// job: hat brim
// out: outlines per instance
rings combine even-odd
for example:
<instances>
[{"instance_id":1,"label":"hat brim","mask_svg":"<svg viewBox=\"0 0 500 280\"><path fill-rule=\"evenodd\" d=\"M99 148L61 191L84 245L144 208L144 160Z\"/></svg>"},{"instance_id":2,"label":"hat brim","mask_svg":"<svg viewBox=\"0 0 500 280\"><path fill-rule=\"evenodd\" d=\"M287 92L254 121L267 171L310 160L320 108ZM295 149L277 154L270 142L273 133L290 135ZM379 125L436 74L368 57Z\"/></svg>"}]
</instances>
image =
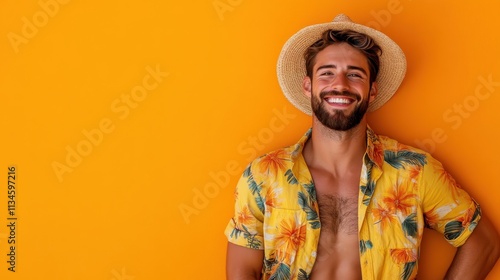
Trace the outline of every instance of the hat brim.
<instances>
[{"instance_id":1,"label":"hat brim","mask_svg":"<svg viewBox=\"0 0 500 280\"><path fill-rule=\"evenodd\" d=\"M378 88L378 93L376 97L370 104L368 110L370 112L378 109L390 99L396 92L403 80L406 73L406 58L401 48L392 40L387 36L381 32L372 28L352 22L345 15L348 21L333 21L329 23L319 24L309 26L302 29L292 36L284 45L279 56L277 66L277 71L278 81L286 98L297 108L308 115L312 114L310 99L303 92L303 81L306 75L304 53L307 48L320 39L323 32L327 30L350 30L365 34L369 36L379 45L382 50L380 57L380 63L379 72L376 80Z\"/></svg>"}]
</instances>

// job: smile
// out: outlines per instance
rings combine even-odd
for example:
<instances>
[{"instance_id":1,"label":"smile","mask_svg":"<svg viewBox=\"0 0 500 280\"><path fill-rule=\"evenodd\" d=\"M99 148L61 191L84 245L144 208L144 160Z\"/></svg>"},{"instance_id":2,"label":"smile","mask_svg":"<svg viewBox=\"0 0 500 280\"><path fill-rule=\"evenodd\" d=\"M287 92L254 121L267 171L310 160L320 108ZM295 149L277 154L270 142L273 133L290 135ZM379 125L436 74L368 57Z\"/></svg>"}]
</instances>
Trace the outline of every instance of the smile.
<instances>
[{"instance_id":1,"label":"smile","mask_svg":"<svg viewBox=\"0 0 500 280\"><path fill-rule=\"evenodd\" d=\"M327 103L332 104L339 104L343 105L347 104L351 104L353 101L352 99L343 97L328 97L324 99Z\"/></svg>"}]
</instances>

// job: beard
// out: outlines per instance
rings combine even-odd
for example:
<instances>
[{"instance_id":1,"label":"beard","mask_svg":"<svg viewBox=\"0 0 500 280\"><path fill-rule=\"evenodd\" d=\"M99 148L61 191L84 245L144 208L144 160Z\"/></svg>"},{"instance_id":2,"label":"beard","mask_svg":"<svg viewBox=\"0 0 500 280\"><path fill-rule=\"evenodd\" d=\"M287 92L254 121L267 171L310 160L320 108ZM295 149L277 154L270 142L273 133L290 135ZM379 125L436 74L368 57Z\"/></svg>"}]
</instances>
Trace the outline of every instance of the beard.
<instances>
[{"instance_id":1,"label":"beard","mask_svg":"<svg viewBox=\"0 0 500 280\"><path fill-rule=\"evenodd\" d=\"M334 114L330 114L325 107L326 106L324 98L327 94L328 95L346 96L354 98L356 101L360 101L360 97L348 91L339 92L339 91L325 91L320 93L319 97L313 96L311 99L311 104L312 110L319 121L325 126L333 130L340 131L346 131L351 129L358 125L361 121L368 110L369 102L368 98L363 101L355 107L352 113L348 115L345 114L343 110L334 110Z\"/></svg>"}]
</instances>

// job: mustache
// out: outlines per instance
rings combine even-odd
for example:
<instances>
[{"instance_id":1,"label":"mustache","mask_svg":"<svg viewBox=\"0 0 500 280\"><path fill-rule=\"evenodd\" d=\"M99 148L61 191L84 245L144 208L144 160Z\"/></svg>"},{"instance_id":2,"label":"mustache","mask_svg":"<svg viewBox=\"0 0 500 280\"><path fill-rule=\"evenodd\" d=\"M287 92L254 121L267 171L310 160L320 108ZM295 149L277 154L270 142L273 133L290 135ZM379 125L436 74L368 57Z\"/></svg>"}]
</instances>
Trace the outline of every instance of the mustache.
<instances>
[{"instance_id":1,"label":"mustache","mask_svg":"<svg viewBox=\"0 0 500 280\"><path fill-rule=\"evenodd\" d=\"M357 95L349 91L346 90L342 91L332 90L330 91L324 91L320 92L320 98L323 99L328 95L335 96L345 96L350 97L358 101L360 100L360 99L359 95Z\"/></svg>"}]
</instances>

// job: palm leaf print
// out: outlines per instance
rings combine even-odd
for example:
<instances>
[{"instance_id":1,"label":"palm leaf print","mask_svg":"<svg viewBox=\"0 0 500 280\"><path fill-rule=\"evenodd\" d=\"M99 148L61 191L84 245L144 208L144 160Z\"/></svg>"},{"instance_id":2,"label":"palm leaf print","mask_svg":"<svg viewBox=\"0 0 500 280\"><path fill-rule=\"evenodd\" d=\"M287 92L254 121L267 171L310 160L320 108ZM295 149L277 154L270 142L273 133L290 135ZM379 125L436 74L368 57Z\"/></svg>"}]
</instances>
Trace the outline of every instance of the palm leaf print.
<instances>
[{"instance_id":1,"label":"palm leaf print","mask_svg":"<svg viewBox=\"0 0 500 280\"><path fill-rule=\"evenodd\" d=\"M247 241L247 247L254 249L259 249L261 245L261 242L255 238L257 234L251 234L248 230L243 224L242 226L244 230L244 236Z\"/></svg>"},{"instance_id":2,"label":"palm leaf print","mask_svg":"<svg viewBox=\"0 0 500 280\"><path fill-rule=\"evenodd\" d=\"M420 154L415 152L407 151L397 151L397 152L386 150L384 153L384 161L385 161L392 166L397 169L405 169L405 165L423 166L427 163L426 161L426 157L424 154Z\"/></svg>"},{"instance_id":3,"label":"palm leaf print","mask_svg":"<svg viewBox=\"0 0 500 280\"><path fill-rule=\"evenodd\" d=\"M366 156L364 160L365 160L366 170L366 175L367 181L366 185L360 187L361 192L367 197L363 199L363 204L367 206L368 206L369 203L373 194L375 187L375 183L371 179L371 171L373 167L374 163L372 162L368 156Z\"/></svg>"},{"instance_id":4,"label":"palm leaf print","mask_svg":"<svg viewBox=\"0 0 500 280\"><path fill-rule=\"evenodd\" d=\"M275 272L269 279L272 280L289 280L291 275L290 274L290 267L285 264L281 263L280 263L277 268Z\"/></svg>"},{"instance_id":5,"label":"palm leaf print","mask_svg":"<svg viewBox=\"0 0 500 280\"><path fill-rule=\"evenodd\" d=\"M373 167L374 163L373 162L369 157L369 156L366 155L364 158L364 162L366 166L367 174L367 178L370 178L371 176L371 171Z\"/></svg>"},{"instance_id":6,"label":"palm leaf print","mask_svg":"<svg viewBox=\"0 0 500 280\"><path fill-rule=\"evenodd\" d=\"M287 176L287 181L288 183L293 185L298 183L298 182L291 169L288 169L285 174L286 178Z\"/></svg>"},{"instance_id":7,"label":"palm leaf print","mask_svg":"<svg viewBox=\"0 0 500 280\"><path fill-rule=\"evenodd\" d=\"M251 174L251 164L249 164L245 169L243 173L244 178L245 177L247 177L251 176L252 172Z\"/></svg>"},{"instance_id":8,"label":"palm leaf print","mask_svg":"<svg viewBox=\"0 0 500 280\"><path fill-rule=\"evenodd\" d=\"M307 198L303 192L299 192L298 195L298 200L299 204L303 209L308 207Z\"/></svg>"},{"instance_id":9,"label":"palm leaf print","mask_svg":"<svg viewBox=\"0 0 500 280\"><path fill-rule=\"evenodd\" d=\"M306 271L302 269L299 269L299 271L298 280L309 280L309 276L308 276Z\"/></svg>"},{"instance_id":10,"label":"palm leaf print","mask_svg":"<svg viewBox=\"0 0 500 280\"><path fill-rule=\"evenodd\" d=\"M233 238L233 237L237 239L242 233L243 235L243 231L235 227L232 231L230 235L231 238ZM235 224L236 222L234 222L234 219L233 220L233 221Z\"/></svg>"},{"instance_id":11,"label":"palm leaf print","mask_svg":"<svg viewBox=\"0 0 500 280\"><path fill-rule=\"evenodd\" d=\"M306 190L309 196L309 199L313 202L317 201L316 200L316 190L314 184L314 183L310 182L312 183L304 184L303 185L303 186Z\"/></svg>"},{"instance_id":12,"label":"palm leaf print","mask_svg":"<svg viewBox=\"0 0 500 280\"><path fill-rule=\"evenodd\" d=\"M476 208L474 213L471 219L472 222L471 222L469 226L469 230L474 230L474 229L477 225L477 221L475 221L478 215L481 215L481 210L480 206L476 203Z\"/></svg>"},{"instance_id":13,"label":"palm leaf print","mask_svg":"<svg viewBox=\"0 0 500 280\"><path fill-rule=\"evenodd\" d=\"M259 192L261 188L261 184L257 184L255 180L251 171L251 165L247 165L249 166L244 170L243 175L243 176L247 178L247 183L248 187L253 195L258 194L255 198L256 203L260 211L263 212L265 211L265 202L260 195Z\"/></svg>"},{"instance_id":14,"label":"palm leaf print","mask_svg":"<svg viewBox=\"0 0 500 280\"><path fill-rule=\"evenodd\" d=\"M409 280L411 276L416 265L416 262L409 262L404 264L404 270L401 276L402 280Z\"/></svg>"},{"instance_id":15,"label":"palm leaf print","mask_svg":"<svg viewBox=\"0 0 500 280\"><path fill-rule=\"evenodd\" d=\"M255 200L258 207L261 212L265 212L265 202L260 195L259 195L255 197Z\"/></svg>"},{"instance_id":16,"label":"palm leaf print","mask_svg":"<svg viewBox=\"0 0 500 280\"><path fill-rule=\"evenodd\" d=\"M255 249L259 249L261 245L261 242L255 238L258 234L251 234L248 230L244 225L242 225L243 229L243 230L236 228L233 229L230 236L232 238L238 238L242 233L247 242L247 247L250 248Z\"/></svg>"},{"instance_id":17,"label":"palm leaf print","mask_svg":"<svg viewBox=\"0 0 500 280\"><path fill-rule=\"evenodd\" d=\"M369 240L360 240L360 250L361 254L365 253L368 249L372 249L373 247L373 245L371 241Z\"/></svg>"},{"instance_id":18,"label":"palm leaf print","mask_svg":"<svg viewBox=\"0 0 500 280\"><path fill-rule=\"evenodd\" d=\"M265 258L264 261L265 271L267 272L271 271L272 267L275 267L273 266L279 262L274 258L271 258L269 259Z\"/></svg>"},{"instance_id":19,"label":"palm leaf print","mask_svg":"<svg viewBox=\"0 0 500 280\"><path fill-rule=\"evenodd\" d=\"M253 175L250 175L247 180L247 183L250 190L251 190L252 194L254 194L260 190L260 185L257 184L253 178Z\"/></svg>"},{"instance_id":20,"label":"palm leaf print","mask_svg":"<svg viewBox=\"0 0 500 280\"><path fill-rule=\"evenodd\" d=\"M457 238L462 233L464 229L461 222L457 221L453 221L446 224L445 229L444 235L447 240L453 240Z\"/></svg>"},{"instance_id":21,"label":"palm leaf print","mask_svg":"<svg viewBox=\"0 0 500 280\"><path fill-rule=\"evenodd\" d=\"M416 219L416 215L415 213L411 213L404 221L403 220L402 227L406 235L411 237L416 238L418 233L418 225Z\"/></svg>"},{"instance_id":22,"label":"palm leaf print","mask_svg":"<svg viewBox=\"0 0 500 280\"><path fill-rule=\"evenodd\" d=\"M313 229L316 229L320 227L320 224L317 212L313 209L311 207L306 196L303 192L299 192L298 195L298 202L302 209L306 212L307 218Z\"/></svg>"},{"instance_id":23,"label":"palm leaf print","mask_svg":"<svg viewBox=\"0 0 500 280\"><path fill-rule=\"evenodd\" d=\"M375 186L374 182L370 180L369 179L366 185L367 186L361 186L361 192L368 197L364 199L363 202L364 205L368 205L373 194Z\"/></svg>"},{"instance_id":24,"label":"palm leaf print","mask_svg":"<svg viewBox=\"0 0 500 280\"><path fill-rule=\"evenodd\" d=\"M252 193L253 194L254 194L260 190L260 184L257 184L254 179L253 175L251 171L251 165L247 165L249 166L244 170L243 175L246 179L247 177L247 182L248 186Z\"/></svg>"}]
</instances>

